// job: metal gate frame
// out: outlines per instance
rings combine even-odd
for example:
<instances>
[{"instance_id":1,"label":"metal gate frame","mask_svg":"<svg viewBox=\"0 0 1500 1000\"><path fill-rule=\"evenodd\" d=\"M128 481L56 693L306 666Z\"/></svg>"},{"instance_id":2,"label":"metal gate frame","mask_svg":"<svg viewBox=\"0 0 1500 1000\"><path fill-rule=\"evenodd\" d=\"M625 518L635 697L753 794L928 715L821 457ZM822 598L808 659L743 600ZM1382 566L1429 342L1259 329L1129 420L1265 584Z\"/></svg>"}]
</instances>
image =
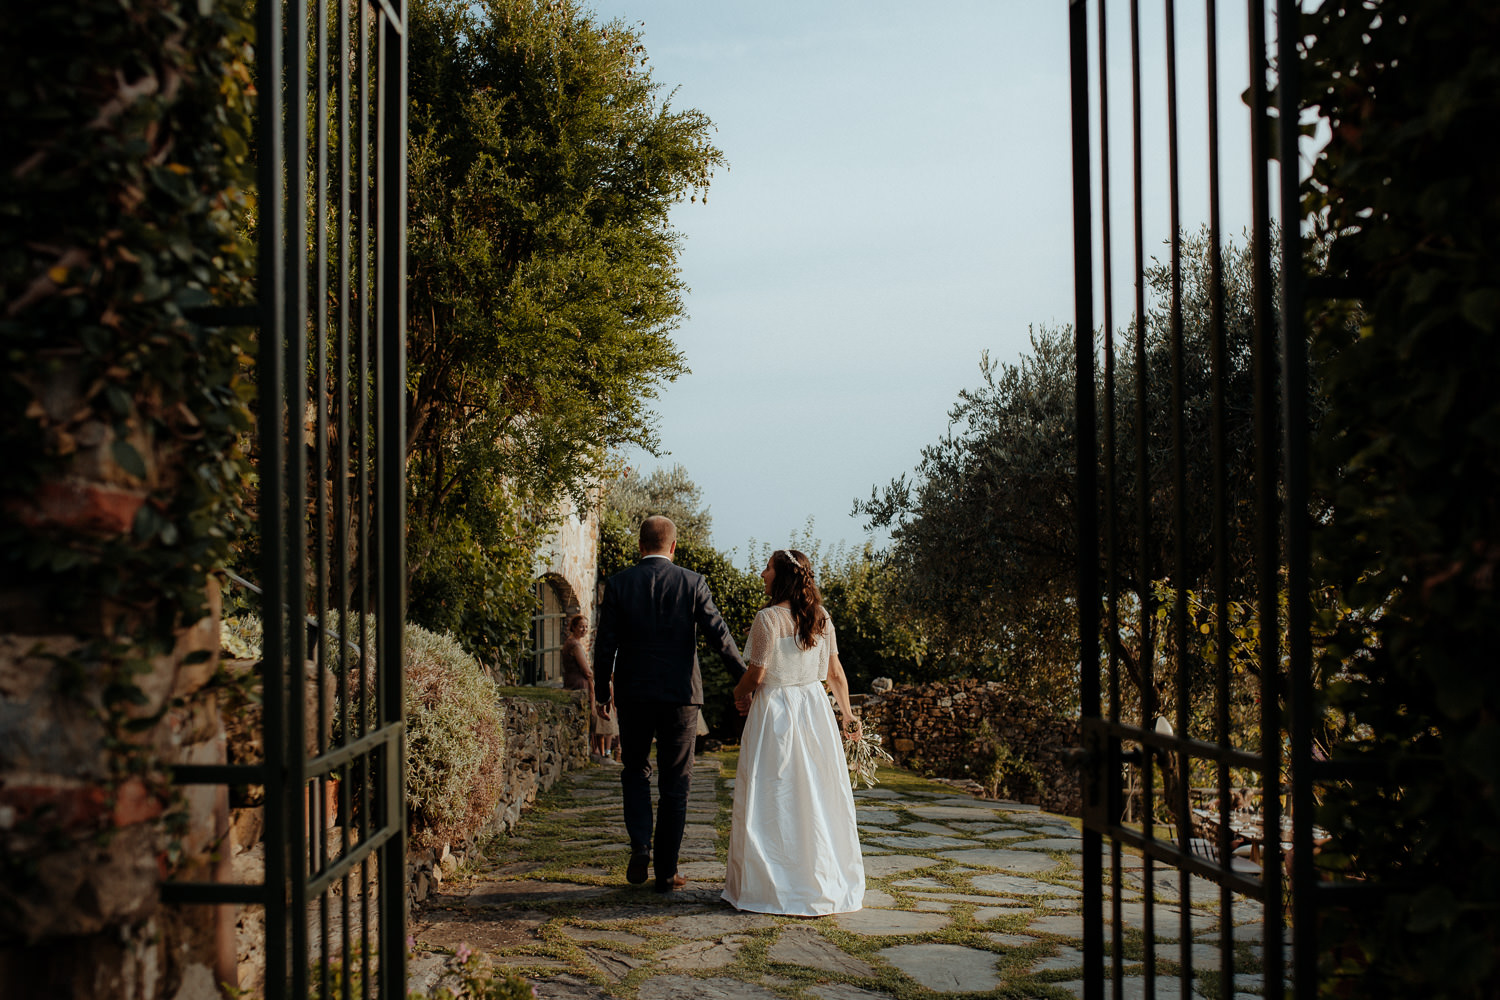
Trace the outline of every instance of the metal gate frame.
<instances>
[{"instance_id":1,"label":"metal gate frame","mask_svg":"<svg viewBox=\"0 0 1500 1000\"><path fill-rule=\"evenodd\" d=\"M167 882L161 891L164 902L264 906L267 998L352 997L405 998L406 960L403 643L405 611L405 315L407 51L405 0L265 0L257 5L258 304L244 309L208 310L205 325L258 327L257 369L263 660L264 763L174 768L176 784L264 785L265 880L259 884ZM314 747L308 748L307 688L311 669L317 690ZM323 675L333 651L337 691L332 705ZM375 649L366 642L363 615L376 614ZM328 806L335 793L341 825L335 826ZM337 710L338 726L325 730L322 721ZM339 623L325 635L331 604Z\"/></svg>"},{"instance_id":2,"label":"metal gate frame","mask_svg":"<svg viewBox=\"0 0 1500 1000\"><path fill-rule=\"evenodd\" d=\"M1140 721L1123 720L1119 708L1119 665L1112 647L1101 657L1101 633L1118 625L1114 397L1109 124L1105 0L1096 0L1098 105L1090 104L1089 0L1069 0L1074 212L1079 635L1083 751L1084 997L1097 1000L1106 994L1103 845L1109 844L1111 883L1122 885L1121 845L1142 853L1145 996L1156 996L1153 865L1175 868L1180 881L1181 996L1192 995L1190 874L1219 885L1220 995L1234 995L1232 892L1260 901L1262 918L1262 979L1268 1000L1284 996L1283 906L1290 898L1294 995L1309 999L1317 993L1316 905L1333 884L1317 881L1312 862L1313 783L1335 777L1331 768L1312 760L1313 691L1309 617L1307 361L1303 326L1298 158L1298 3L1275 0L1278 77L1274 104L1265 79L1271 65L1265 35L1267 2L1250 0L1248 11L1252 234L1255 317L1253 337L1256 521L1255 558L1261 680L1260 753L1230 746L1223 708L1217 740L1188 738L1187 656L1177 657L1177 724L1171 733L1156 731L1151 683L1143 684ZM1177 805L1178 828L1160 837L1151 820L1154 761L1172 759L1186 776L1191 759L1215 762L1220 806L1219 840L1211 857L1192 852L1185 776ZM1173 386L1180 389L1182 344L1175 3L1165 0ZM1263 870L1258 879L1232 869L1229 847L1229 767L1258 771L1262 790ZM1134 219L1135 345L1138 384L1144 384L1144 260L1142 255L1139 0L1131 0ZM1222 407L1223 301L1219 294L1211 324L1215 362L1214 590L1227 593L1226 526ZM1218 149L1216 3L1206 0L1211 281L1221 290ZM1186 612L1184 431L1180 404L1173 424L1175 648L1185 649ZM1276 198L1281 220L1279 329L1271 320L1273 214L1268 165L1278 156L1284 165ZM1140 768L1147 806L1139 832L1121 823L1121 775L1125 766ZM1288 886L1283 884L1281 799L1284 740L1290 768L1292 862ZM1109 976L1118 998L1124 973L1120 891L1110 904L1114 933ZM1097 221L1102 232L1102 327L1095 322L1093 239ZM1221 631L1215 681L1221 707L1228 698L1227 635ZM1102 443L1096 406L1096 335L1102 334L1104 408ZM1141 501L1137 525L1143 550L1152 530L1149 502ZM1092 167L1097 161L1102 177L1099 219L1092 204ZM1101 711L1100 666L1110 683L1109 716ZM1099 111L1098 161L1091 147L1091 111ZM1271 107L1278 111L1274 152L1266 144ZM1285 574L1288 610L1278 608L1278 587ZM1144 434L1144 398L1138 401L1138 433ZM1142 652L1141 671L1151 670L1150 656ZM1138 442L1138 462L1145 463L1145 441ZM1283 627L1288 648L1278 648Z\"/></svg>"}]
</instances>

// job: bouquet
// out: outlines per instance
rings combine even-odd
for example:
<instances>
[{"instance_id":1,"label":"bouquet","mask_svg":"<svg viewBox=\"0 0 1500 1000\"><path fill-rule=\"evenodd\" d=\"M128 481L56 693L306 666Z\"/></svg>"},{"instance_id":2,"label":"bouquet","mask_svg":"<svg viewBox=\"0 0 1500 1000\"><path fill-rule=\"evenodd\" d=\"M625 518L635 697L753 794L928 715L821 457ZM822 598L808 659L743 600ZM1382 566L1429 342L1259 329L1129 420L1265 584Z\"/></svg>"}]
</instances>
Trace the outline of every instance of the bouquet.
<instances>
[{"instance_id":1,"label":"bouquet","mask_svg":"<svg viewBox=\"0 0 1500 1000\"><path fill-rule=\"evenodd\" d=\"M881 747L882 739L878 734L868 731L863 731L858 739L847 735L844 742L847 764L856 788L862 780L866 788L873 787L877 782L875 778L876 771L882 762L894 762L894 758Z\"/></svg>"}]
</instances>

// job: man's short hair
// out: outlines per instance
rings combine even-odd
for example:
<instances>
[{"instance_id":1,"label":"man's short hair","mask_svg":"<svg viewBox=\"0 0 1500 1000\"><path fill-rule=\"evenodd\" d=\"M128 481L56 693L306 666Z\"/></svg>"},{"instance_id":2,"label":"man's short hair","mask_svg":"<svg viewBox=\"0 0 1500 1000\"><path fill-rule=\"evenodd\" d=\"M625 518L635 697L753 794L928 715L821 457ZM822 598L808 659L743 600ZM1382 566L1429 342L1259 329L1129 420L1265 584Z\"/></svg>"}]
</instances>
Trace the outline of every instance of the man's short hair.
<instances>
[{"instance_id":1,"label":"man's short hair","mask_svg":"<svg viewBox=\"0 0 1500 1000\"><path fill-rule=\"evenodd\" d=\"M648 554L667 551L676 539L676 526L669 518L654 514L643 521L640 528L639 543L641 551Z\"/></svg>"}]
</instances>

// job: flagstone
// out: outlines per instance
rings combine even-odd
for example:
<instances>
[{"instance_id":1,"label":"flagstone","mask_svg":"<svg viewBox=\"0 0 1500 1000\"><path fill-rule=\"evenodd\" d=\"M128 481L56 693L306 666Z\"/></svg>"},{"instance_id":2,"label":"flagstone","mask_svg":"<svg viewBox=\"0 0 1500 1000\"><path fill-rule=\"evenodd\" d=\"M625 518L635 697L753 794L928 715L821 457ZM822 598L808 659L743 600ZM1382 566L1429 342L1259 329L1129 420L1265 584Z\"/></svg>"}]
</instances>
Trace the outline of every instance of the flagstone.
<instances>
[{"instance_id":1,"label":"flagstone","mask_svg":"<svg viewBox=\"0 0 1500 1000\"><path fill-rule=\"evenodd\" d=\"M868 808L856 805L856 819L859 824L867 824L873 826L880 826L893 825L899 822L899 815L894 810L879 808Z\"/></svg>"},{"instance_id":2,"label":"flagstone","mask_svg":"<svg viewBox=\"0 0 1500 1000\"><path fill-rule=\"evenodd\" d=\"M1178 931L1181 925L1180 912L1174 907L1158 904L1153 907L1153 935L1156 940L1176 941ZM1145 930L1145 908L1142 902L1121 902L1121 918L1125 926ZM1214 918L1203 914L1190 913L1190 928L1195 932L1216 926ZM1108 923L1111 919L1111 910L1106 908L1104 916Z\"/></svg>"},{"instance_id":3,"label":"flagstone","mask_svg":"<svg viewBox=\"0 0 1500 1000\"><path fill-rule=\"evenodd\" d=\"M953 891L941 892L910 891L906 893L915 899L935 899L950 902L964 902L982 905L993 904L999 901L994 897ZM1018 908L1030 913L1030 906L1023 906Z\"/></svg>"},{"instance_id":4,"label":"flagstone","mask_svg":"<svg viewBox=\"0 0 1500 1000\"><path fill-rule=\"evenodd\" d=\"M1078 852L1081 847L1081 839L1077 837L1048 837L1037 839L1028 840L1007 844L1009 848L1038 852L1047 851L1055 851Z\"/></svg>"},{"instance_id":5,"label":"flagstone","mask_svg":"<svg viewBox=\"0 0 1500 1000\"><path fill-rule=\"evenodd\" d=\"M584 900L607 895L615 891L614 887L602 887L572 883L529 880L519 880L504 882L479 882L469 886L459 905L468 908L507 906L525 903Z\"/></svg>"},{"instance_id":6,"label":"flagstone","mask_svg":"<svg viewBox=\"0 0 1500 1000\"><path fill-rule=\"evenodd\" d=\"M901 794L888 789L874 788L876 789L863 789L854 792L856 799L870 799L889 800L902 799Z\"/></svg>"},{"instance_id":7,"label":"flagstone","mask_svg":"<svg viewBox=\"0 0 1500 1000\"><path fill-rule=\"evenodd\" d=\"M726 875L726 866L723 862L715 861L695 861L685 864L679 864L679 873L693 881L722 881Z\"/></svg>"},{"instance_id":8,"label":"flagstone","mask_svg":"<svg viewBox=\"0 0 1500 1000\"><path fill-rule=\"evenodd\" d=\"M583 952L595 966L610 980L617 982L622 980L637 968L648 964L651 960L599 948L585 947Z\"/></svg>"},{"instance_id":9,"label":"flagstone","mask_svg":"<svg viewBox=\"0 0 1500 1000\"><path fill-rule=\"evenodd\" d=\"M751 938L747 935L728 935L723 937L691 941L665 950L657 956L667 966L683 970L700 970L724 967L734 961L738 953Z\"/></svg>"},{"instance_id":10,"label":"flagstone","mask_svg":"<svg viewBox=\"0 0 1500 1000\"><path fill-rule=\"evenodd\" d=\"M970 849L939 851L938 856L967 865L995 868L1021 873L1041 873L1057 867L1058 862L1037 853L997 848L968 848Z\"/></svg>"},{"instance_id":11,"label":"flagstone","mask_svg":"<svg viewBox=\"0 0 1500 1000\"><path fill-rule=\"evenodd\" d=\"M725 977L699 978L686 975L663 975L646 980L640 984L637 994L638 1000L780 1000L780 995L767 987L757 984L746 983Z\"/></svg>"},{"instance_id":12,"label":"flagstone","mask_svg":"<svg viewBox=\"0 0 1500 1000\"><path fill-rule=\"evenodd\" d=\"M991 952L956 945L928 943L902 945L881 950L877 954L921 985L938 993L962 993L987 991L999 986L1000 977L996 969L996 955Z\"/></svg>"},{"instance_id":13,"label":"flagstone","mask_svg":"<svg viewBox=\"0 0 1500 1000\"><path fill-rule=\"evenodd\" d=\"M577 912L573 915L580 920L597 923L613 923L637 920L643 918L664 916L661 899L653 897L649 902L629 903L598 907ZM698 906L687 910L674 906L671 913L680 917L686 915L706 912Z\"/></svg>"},{"instance_id":14,"label":"flagstone","mask_svg":"<svg viewBox=\"0 0 1500 1000\"><path fill-rule=\"evenodd\" d=\"M952 886L945 882L926 876L922 876L893 882L892 885L899 888L924 889L930 889L946 891L951 890Z\"/></svg>"},{"instance_id":15,"label":"flagstone","mask_svg":"<svg viewBox=\"0 0 1500 1000\"><path fill-rule=\"evenodd\" d=\"M934 804L909 807L909 811L914 815L926 820L986 820L993 821L996 817L995 809L974 806L970 804Z\"/></svg>"},{"instance_id":16,"label":"flagstone","mask_svg":"<svg viewBox=\"0 0 1500 1000\"><path fill-rule=\"evenodd\" d=\"M767 952L767 956L772 962L816 968L844 977L866 978L874 975L874 970L866 963L848 954L810 927L786 927Z\"/></svg>"},{"instance_id":17,"label":"flagstone","mask_svg":"<svg viewBox=\"0 0 1500 1000\"><path fill-rule=\"evenodd\" d=\"M1081 938L1083 934L1083 922L1080 914L1056 914L1037 917L1028 924L1028 929L1037 933L1052 934L1070 938Z\"/></svg>"},{"instance_id":18,"label":"flagstone","mask_svg":"<svg viewBox=\"0 0 1500 1000\"><path fill-rule=\"evenodd\" d=\"M864 858L864 865L867 876L882 877L912 870L934 866L938 863L930 858L900 854L891 854Z\"/></svg>"},{"instance_id":19,"label":"flagstone","mask_svg":"<svg viewBox=\"0 0 1500 1000\"><path fill-rule=\"evenodd\" d=\"M1037 944L1037 939L1023 934L1019 934L999 932L991 932L984 934L987 938L996 943L1012 947L1024 947Z\"/></svg>"},{"instance_id":20,"label":"flagstone","mask_svg":"<svg viewBox=\"0 0 1500 1000\"><path fill-rule=\"evenodd\" d=\"M966 846L968 841L949 836L928 835L924 836L895 836L878 838L876 842L889 848L900 850L930 850Z\"/></svg>"},{"instance_id":21,"label":"flagstone","mask_svg":"<svg viewBox=\"0 0 1500 1000\"><path fill-rule=\"evenodd\" d=\"M1022 875L988 874L973 876L970 880L974 887L982 891L1013 895L1036 896L1054 895L1059 896L1081 895L1080 891L1072 887L1045 882Z\"/></svg>"},{"instance_id":22,"label":"flagstone","mask_svg":"<svg viewBox=\"0 0 1500 1000\"><path fill-rule=\"evenodd\" d=\"M538 1000L606 1000L610 994L590 981L577 976L566 974L537 978L533 986Z\"/></svg>"},{"instance_id":23,"label":"flagstone","mask_svg":"<svg viewBox=\"0 0 1500 1000\"><path fill-rule=\"evenodd\" d=\"M867 887L863 899L863 906L871 908L892 908L897 905L895 899L889 894L877 889L872 889Z\"/></svg>"},{"instance_id":24,"label":"flagstone","mask_svg":"<svg viewBox=\"0 0 1500 1000\"><path fill-rule=\"evenodd\" d=\"M722 912L677 916L652 928L659 932L685 938L712 938L769 927L776 923L770 915L755 913L726 911Z\"/></svg>"},{"instance_id":25,"label":"flagstone","mask_svg":"<svg viewBox=\"0 0 1500 1000\"><path fill-rule=\"evenodd\" d=\"M827 983L808 987L806 991L823 1000L891 1000L884 994L865 990L843 983Z\"/></svg>"},{"instance_id":26,"label":"flagstone","mask_svg":"<svg viewBox=\"0 0 1500 1000\"><path fill-rule=\"evenodd\" d=\"M1083 965L1083 952L1077 948L1065 945L1060 948L1058 954L1037 960L1030 966L1030 971L1034 973L1049 972L1060 972L1081 969Z\"/></svg>"},{"instance_id":27,"label":"flagstone","mask_svg":"<svg viewBox=\"0 0 1500 1000\"><path fill-rule=\"evenodd\" d=\"M1042 901L1042 906L1047 909L1052 910L1077 910L1081 909L1082 904L1081 900L1072 898L1063 899L1059 898L1050 898Z\"/></svg>"},{"instance_id":28,"label":"flagstone","mask_svg":"<svg viewBox=\"0 0 1500 1000\"><path fill-rule=\"evenodd\" d=\"M952 836L960 833L949 827L934 823L924 821L906 825L900 829L911 833L932 834L946 836Z\"/></svg>"},{"instance_id":29,"label":"flagstone","mask_svg":"<svg viewBox=\"0 0 1500 1000\"><path fill-rule=\"evenodd\" d=\"M947 914L930 913L896 910L861 910L837 915L833 918L841 929L866 936L905 935L935 932L946 926L950 919Z\"/></svg>"},{"instance_id":30,"label":"flagstone","mask_svg":"<svg viewBox=\"0 0 1500 1000\"><path fill-rule=\"evenodd\" d=\"M1154 1000L1183 1000L1179 980L1157 976L1154 985ZM1146 1000L1145 979L1138 976L1122 977L1120 1000ZM1055 988L1059 988L1069 991L1076 997L1084 997L1084 985L1082 979L1049 984ZM1189 996L1194 1000L1199 1000L1203 995L1193 991Z\"/></svg>"},{"instance_id":31,"label":"flagstone","mask_svg":"<svg viewBox=\"0 0 1500 1000\"><path fill-rule=\"evenodd\" d=\"M1001 918L1019 915L1029 915L1033 912L1030 907L1022 906L1009 907L1005 906L983 906L975 909L973 913L973 919L975 923L982 924Z\"/></svg>"},{"instance_id":32,"label":"flagstone","mask_svg":"<svg viewBox=\"0 0 1500 1000\"><path fill-rule=\"evenodd\" d=\"M1190 946L1191 963L1196 972L1212 973L1216 976L1221 964L1221 951L1212 945L1195 943ZM1156 945L1155 954L1158 962L1181 963L1181 944L1161 942Z\"/></svg>"},{"instance_id":33,"label":"flagstone","mask_svg":"<svg viewBox=\"0 0 1500 1000\"><path fill-rule=\"evenodd\" d=\"M565 960L546 956L520 955L491 955L493 961L498 965L520 969L570 969L572 964Z\"/></svg>"},{"instance_id":34,"label":"flagstone","mask_svg":"<svg viewBox=\"0 0 1500 1000\"><path fill-rule=\"evenodd\" d=\"M924 912L950 912L954 903L944 901L929 899L920 899L913 902L912 906L915 911Z\"/></svg>"},{"instance_id":35,"label":"flagstone","mask_svg":"<svg viewBox=\"0 0 1500 1000\"><path fill-rule=\"evenodd\" d=\"M646 939L639 935L623 930L604 928L583 928L564 925L558 929L570 939L584 943L596 943L605 942L630 946L645 943Z\"/></svg>"},{"instance_id":36,"label":"flagstone","mask_svg":"<svg viewBox=\"0 0 1500 1000\"><path fill-rule=\"evenodd\" d=\"M997 808L1002 808L1008 810L1014 810L1034 812L1040 812L1040 805L1029 803L1023 803L1015 800L1003 799L996 799L994 800L985 800L994 802Z\"/></svg>"}]
</instances>

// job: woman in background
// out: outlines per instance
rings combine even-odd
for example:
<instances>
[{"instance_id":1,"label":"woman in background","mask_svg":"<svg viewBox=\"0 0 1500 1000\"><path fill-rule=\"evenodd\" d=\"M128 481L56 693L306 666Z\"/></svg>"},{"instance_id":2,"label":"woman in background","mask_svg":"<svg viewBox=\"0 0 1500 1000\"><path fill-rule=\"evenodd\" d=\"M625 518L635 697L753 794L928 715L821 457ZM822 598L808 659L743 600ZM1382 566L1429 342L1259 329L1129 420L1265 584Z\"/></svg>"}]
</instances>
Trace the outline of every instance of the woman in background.
<instances>
[{"instance_id":1,"label":"woman in background","mask_svg":"<svg viewBox=\"0 0 1500 1000\"><path fill-rule=\"evenodd\" d=\"M618 731L618 725L608 714L607 706L595 703L593 673L583 646L583 639L588 630L588 620L582 615L575 615L569 622L569 634L560 651L563 685L566 689L584 689L587 693L589 707L591 752L596 762L603 762L610 759L610 745Z\"/></svg>"}]
</instances>

